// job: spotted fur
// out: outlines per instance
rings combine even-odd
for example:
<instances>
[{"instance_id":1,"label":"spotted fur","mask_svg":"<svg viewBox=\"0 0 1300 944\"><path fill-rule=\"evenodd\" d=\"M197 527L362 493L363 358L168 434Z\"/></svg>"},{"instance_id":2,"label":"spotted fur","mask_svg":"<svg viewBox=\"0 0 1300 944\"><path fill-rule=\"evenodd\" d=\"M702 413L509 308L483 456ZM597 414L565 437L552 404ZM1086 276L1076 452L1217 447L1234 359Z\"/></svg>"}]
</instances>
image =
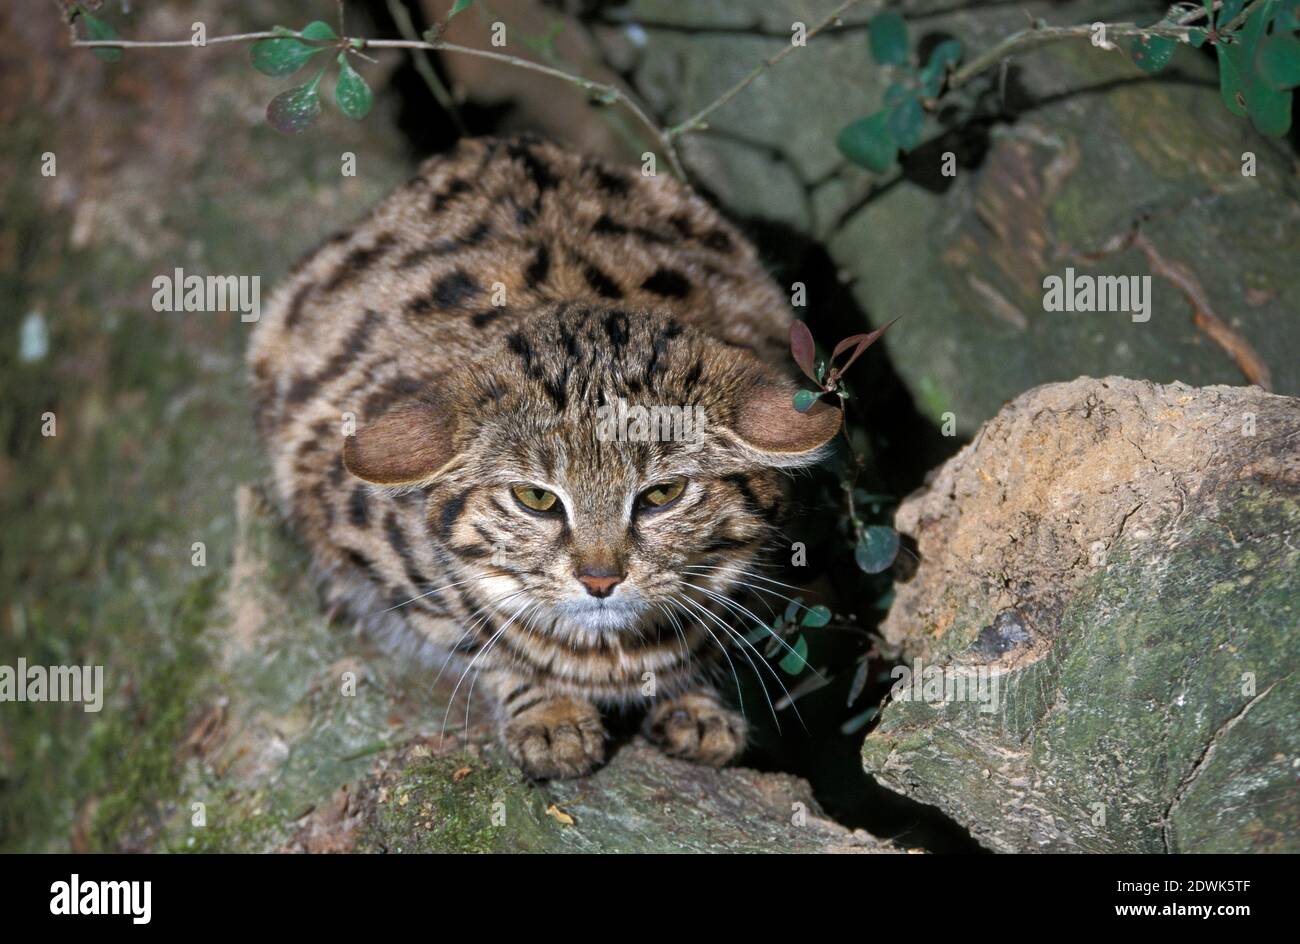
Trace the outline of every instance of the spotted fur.
<instances>
[{"instance_id":1,"label":"spotted fur","mask_svg":"<svg viewBox=\"0 0 1300 944\"><path fill-rule=\"evenodd\" d=\"M710 593L734 598L740 574L772 540L787 498L780 469L814 461L838 424L793 413L786 364L790 312L748 243L709 206L677 182L597 162L532 139L479 139L433 160L360 223L314 251L280 288L254 337L250 357L259 424L271 455L279 501L310 547L330 599L365 617L382 611L427 642L497 703L505 746L527 774L540 777L582 775L604 759L600 706L648 704L647 732L676 754L723 764L744 747L744 721L722 706L710 682L730 664L759 658L739 639L752 628ZM606 441L599 436L600 407L628 403L702 410L702 433L689 441ZM560 496L561 514L538 514L515 500L513 485L536 483ZM637 495L674 477L687 480L681 497L661 510L641 507ZM614 591L597 600L576 577L582 573L617 575Z\"/></svg>"}]
</instances>

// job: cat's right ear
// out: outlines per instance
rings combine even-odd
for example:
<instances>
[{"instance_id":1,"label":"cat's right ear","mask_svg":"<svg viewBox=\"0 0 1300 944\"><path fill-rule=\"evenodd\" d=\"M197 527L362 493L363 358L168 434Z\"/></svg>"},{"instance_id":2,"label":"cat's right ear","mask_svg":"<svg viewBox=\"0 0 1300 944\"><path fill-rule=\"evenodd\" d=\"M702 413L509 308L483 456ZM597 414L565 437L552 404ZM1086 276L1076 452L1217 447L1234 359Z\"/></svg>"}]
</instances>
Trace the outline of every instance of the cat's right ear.
<instances>
[{"instance_id":1,"label":"cat's right ear","mask_svg":"<svg viewBox=\"0 0 1300 944\"><path fill-rule=\"evenodd\" d=\"M455 459L455 444L458 420L454 408L431 397L407 400L359 427L356 433L344 440L343 463L351 474L370 483L386 486L419 485L435 478Z\"/></svg>"}]
</instances>

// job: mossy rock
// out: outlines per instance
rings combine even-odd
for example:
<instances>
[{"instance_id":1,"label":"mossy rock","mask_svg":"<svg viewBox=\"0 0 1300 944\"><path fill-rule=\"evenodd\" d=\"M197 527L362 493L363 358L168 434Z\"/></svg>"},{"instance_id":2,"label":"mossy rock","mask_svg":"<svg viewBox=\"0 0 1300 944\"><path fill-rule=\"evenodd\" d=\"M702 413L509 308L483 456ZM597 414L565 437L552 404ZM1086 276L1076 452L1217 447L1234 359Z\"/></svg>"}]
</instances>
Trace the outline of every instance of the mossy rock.
<instances>
[{"instance_id":1,"label":"mossy rock","mask_svg":"<svg viewBox=\"0 0 1300 944\"><path fill-rule=\"evenodd\" d=\"M1297 851L1300 834L1300 798L1295 789L1300 704L1300 450L1300 402L1247 388L1167 386L1112 378L1043 386L1015 399L898 511L898 528L918 542L920 568L900 588L882 632L907 657L964 679L983 677L986 687L891 698L863 748L865 769L890 788L942 809L988 847L1001 851Z\"/></svg>"},{"instance_id":2,"label":"mossy rock","mask_svg":"<svg viewBox=\"0 0 1300 944\"><path fill-rule=\"evenodd\" d=\"M248 406L242 353L250 326L235 312L157 312L152 305L154 277L174 272L261 276L262 300L303 251L355 217L410 174L414 163L385 101L364 125L327 115L314 133L289 139L265 126L262 110L283 84L254 72L244 48L132 50L113 65L69 46L56 3L3 14L11 45L0 107L0 195L6 210L0 241L0 306L0 440L0 663L103 665L106 693L103 711L89 715L73 704L0 705L0 849L34 851L164 849L160 827L186 779L187 740L208 706L213 625L228 586L236 534L235 489L264 471ZM217 0L203 8L209 30L252 31L277 22L301 26L302 5L275 0L251 3ZM175 4L149 4L126 14L116 3L100 11L124 37L187 37L193 17ZM21 344L24 323L40 327L44 344ZM357 176L341 175L342 153L357 155ZM42 415L55 414L57 435L42 436ZM43 176L46 154L54 155L56 174Z\"/></svg>"}]
</instances>

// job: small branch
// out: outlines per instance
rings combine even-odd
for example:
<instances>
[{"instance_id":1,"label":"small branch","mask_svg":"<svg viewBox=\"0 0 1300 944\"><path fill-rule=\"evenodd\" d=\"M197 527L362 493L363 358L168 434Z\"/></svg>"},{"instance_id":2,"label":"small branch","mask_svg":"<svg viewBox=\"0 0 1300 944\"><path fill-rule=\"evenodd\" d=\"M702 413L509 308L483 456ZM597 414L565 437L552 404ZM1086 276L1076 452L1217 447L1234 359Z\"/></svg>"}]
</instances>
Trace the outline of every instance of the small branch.
<instances>
[{"instance_id":1,"label":"small branch","mask_svg":"<svg viewBox=\"0 0 1300 944\"><path fill-rule=\"evenodd\" d=\"M685 120L669 128L664 134L670 141L684 134L707 127L705 120L711 113L727 103L751 84L768 69L776 65L796 49L802 48L791 43L783 47L780 51L766 59L719 97ZM831 13L806 34L806 40L810 40L840 19L843 14L864 0L844 0Z\"/></svg>"},{"instance_id":2,"label":"small branch","mask_svg":"<svg viewBox=\"0 0 1300 944\"><path fill-rule=\"evenodd\" d=\"M1014 52L1061 40L1090 37L1094 32L1094 24L1060 27L1037 24L1007 37L951 74L947 89L952 90L958 88L989 68L1003 61ZM1206 16L1206 10L1202 7L1190 12L1176 22L1165 26L1156 25L1141 27L1131 23L1104 24L1106 38L1143 37L1165 37L1188 43L1195 23ZM1218 28L1220 32L1230 31L1243 23L1259 0L1255 0L1240 11L1234 19ZM1221 7L1221 0L1213 4L1216 10Z\"/></svg>"},{"instance_id":3,"label":"small branch","mask_svg":"<svg viewBox=\"0 0 1300 944\"><path fill-rule=\"evenodd\" d=\"M345 48L376 49L387 48L437 51L473 56L500 62L562 80L579 87L604 104L622 104L648 129L665 152L674 174L684 180L687 176L671 137L653 121L635 99L614 85L589 79L560 69L508 54L451 43L436 39L432 42L412 39L384 40L344 37L339 42ZM177 48L194 46L189 40L150 41L73 39L71 46L82 48ZM207 44L226 43L292 37L302 39L301 34L295 31L265 32L209 37Z\"/></svg>"},{"instance_id":4,"label":"small branch","mask_svg":"<svg viewBox=\"0 0 1300 944\"><path fill-rule=\"evenodd\" d=\"M361 40L363 48L391 48L424 49L473 56L500 62L562 80L579 87L604 104L622 104L651 132L663 147L675 174L686 180L686 175L670 135L659 127L633 98L614 85L589 79L563 70L509 54L457 44L436 39L432 42L407 40Z\"/></svg>"},{"instance_id":5,"label":"small branch","mask_svg":"<svg viewBox=\"0 0 1300 944\"><path fill-rule=\"evenodd\" d=\"M465 135L467 131L454 100L449 91L437 75L427 55L421 50L412 50L412 59L416 69L440 106L450 115L460 134ZM408 10L399 0L386 0L389 12L402 35L409 41L418 41L418 36Z\"/></svg>"},{"instance_id":6,"label":"small branch","mask_svg":"<svg viewBox=\"0 0 1300 944\"><path fill-rule=\"evenodd\" d=\"M107 40L84 40L78 39L72 42L71 46L85 48L172 48L181 47L202 48L206 46L224 43L241 42L292 37L302 39L301 34L295 31L284 31L278 32L264 31L260 32L212 37L207 38L203 46L197 46L190 40L144 41L137 41L117 39Z\"/></svg>"}]
</instances>

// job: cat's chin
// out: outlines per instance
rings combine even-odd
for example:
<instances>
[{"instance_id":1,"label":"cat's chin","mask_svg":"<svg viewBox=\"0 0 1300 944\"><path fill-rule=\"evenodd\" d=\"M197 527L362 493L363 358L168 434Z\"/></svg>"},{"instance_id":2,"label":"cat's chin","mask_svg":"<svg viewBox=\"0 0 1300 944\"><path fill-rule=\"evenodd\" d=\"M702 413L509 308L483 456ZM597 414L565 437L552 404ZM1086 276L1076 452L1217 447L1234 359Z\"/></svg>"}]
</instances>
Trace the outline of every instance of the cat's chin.
<instances>
[{"instance_id":1,"label":"cat's chin","mask_svg":"<svg viewBox=\"0 0 1300 944\"><path fill-rule=\"evenodd\" d=\"M632 629L639 623L646 609L646 604L637 602L618 600L579 599L566 601L555 607L553 612L564 621L585 631L594 632L617 632Z\"/></svg>"}]
</instances>

